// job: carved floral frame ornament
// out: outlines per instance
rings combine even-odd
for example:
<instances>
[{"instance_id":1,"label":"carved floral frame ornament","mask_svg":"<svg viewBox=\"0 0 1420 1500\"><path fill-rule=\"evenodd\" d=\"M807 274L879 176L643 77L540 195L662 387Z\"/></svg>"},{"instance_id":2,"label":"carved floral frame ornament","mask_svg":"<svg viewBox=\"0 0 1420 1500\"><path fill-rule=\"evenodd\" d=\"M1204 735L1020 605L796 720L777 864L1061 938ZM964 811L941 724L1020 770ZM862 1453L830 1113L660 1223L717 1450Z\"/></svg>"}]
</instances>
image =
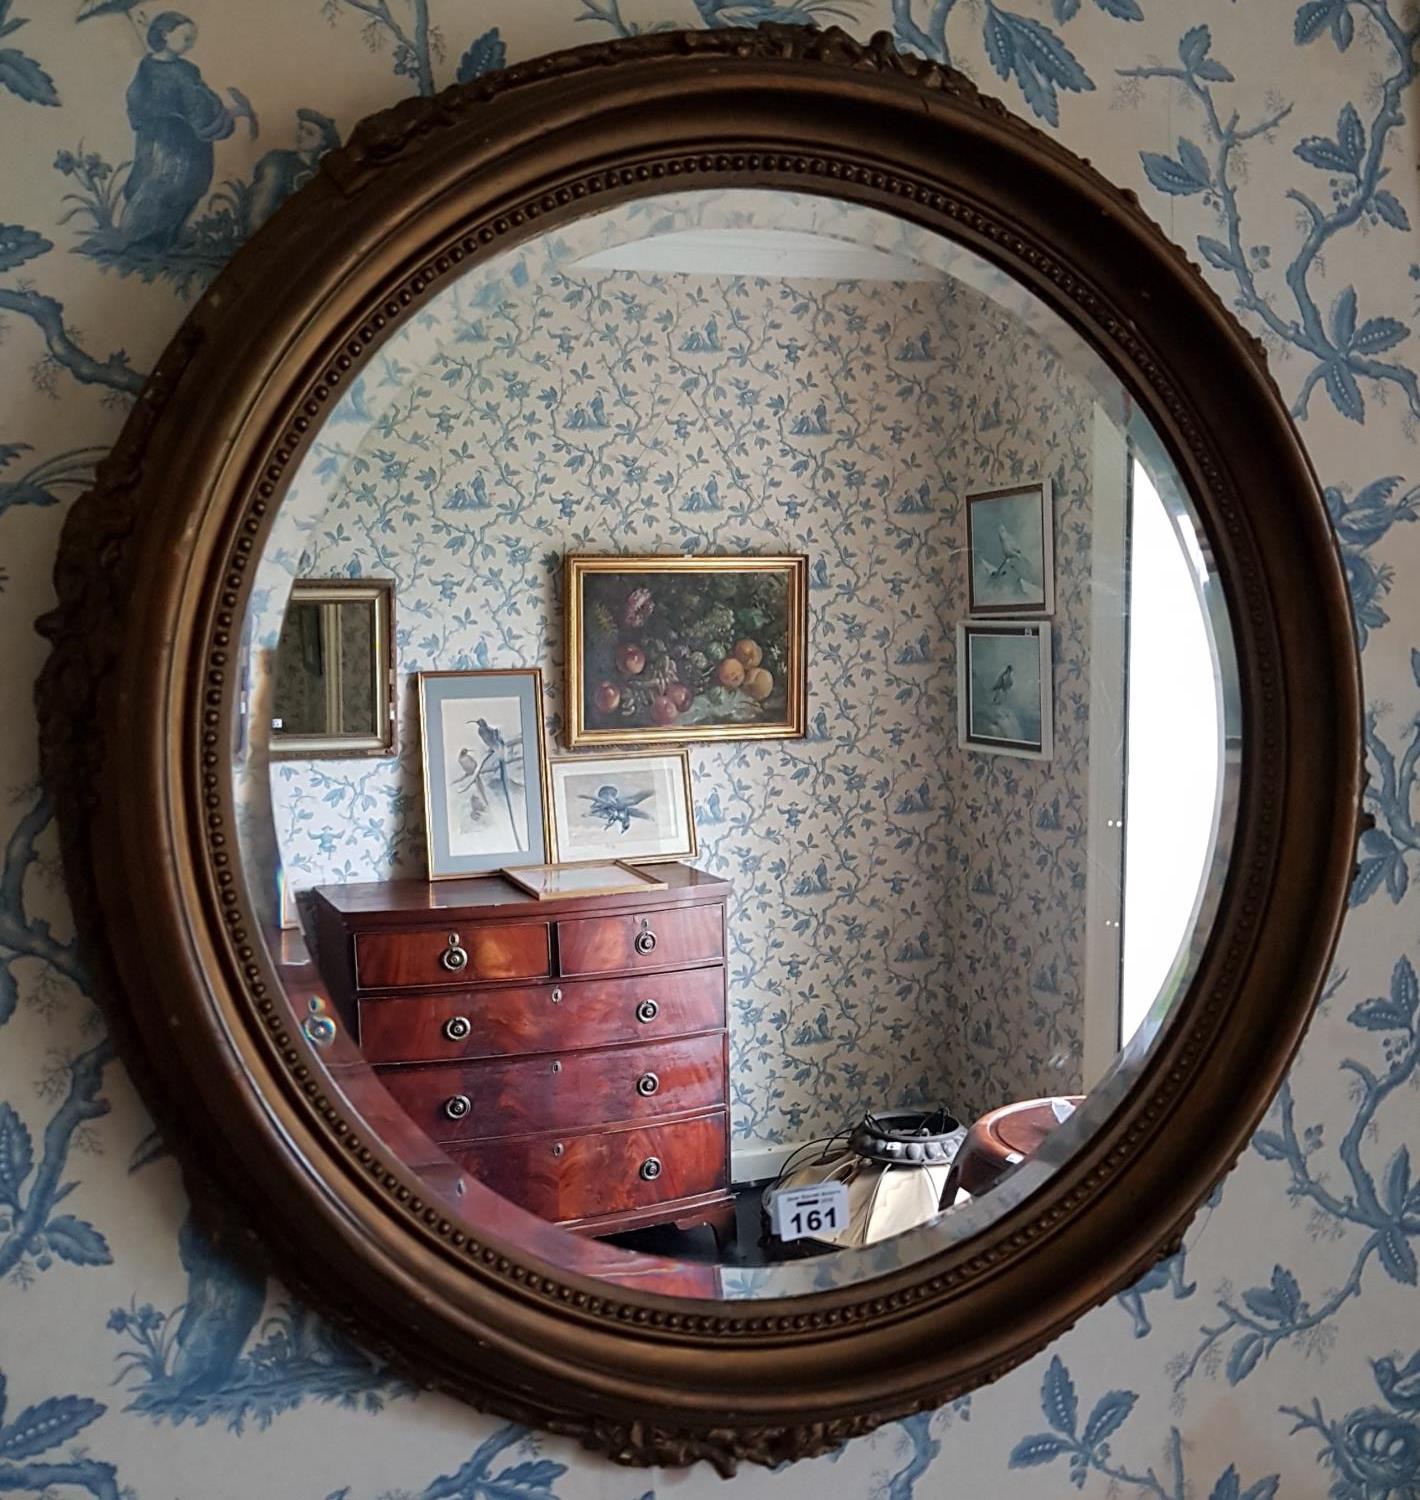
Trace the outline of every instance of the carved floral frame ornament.
<instances>
[{"instance_id":1,"label":"carved floral frame ornament","mask_svg":"<svg viewBox=\"0 0 1420 1500\"><path fill-rule=\"evenodd\" d=\"M1359 671L1341 567L1315 478L1254 341L1128 194L950 70L832 30L771 28L653 34L553 55L373 115L221 273L164 354L94 486L68 517L56 570L58 606L40 625L54 645L38 689L44 773L56 806L81 940L129 1066L182 1157L193 1201L231 1254L250 1251L383 1356L484 1408L557 1431L625 1463L776 1462L810 1455L991 1380L1029 1356L1175 1246L1202 1199L1233 1162L1281 1081L1323 982L1352 872L1362 777ZM1195 499L1226 591L1240 662L1245 756L1236 838L1219 916L1193 983L1124 1103L1042 1188L975 1237L870 1282L792 1299L730 1304L640 1294L554 1268L427 1201L418 1179L352 1125L283 995L241 872L228 754L237 706L240 627L264 538L284 490L323 417L393 328L480 259L580 215L670 187L753 187L836 194L960 240L1028 285L1097 347L1141 404Z\"/></svg>"}]
</instances>

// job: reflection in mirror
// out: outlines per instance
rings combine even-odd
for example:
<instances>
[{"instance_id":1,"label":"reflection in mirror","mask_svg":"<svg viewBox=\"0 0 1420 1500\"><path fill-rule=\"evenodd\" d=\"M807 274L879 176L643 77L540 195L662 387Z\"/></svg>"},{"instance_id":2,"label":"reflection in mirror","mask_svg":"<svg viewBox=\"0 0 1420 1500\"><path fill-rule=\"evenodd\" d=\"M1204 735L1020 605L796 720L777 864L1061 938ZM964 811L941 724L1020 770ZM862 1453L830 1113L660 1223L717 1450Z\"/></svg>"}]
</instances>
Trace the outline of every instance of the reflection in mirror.
<instances>
[{"instance_id":1,"label":"reflection in mirror","mask_svg":"<svg viewBox=\"0 0 1420 1500\"><path fill-rule=\"evenodd\" d=\"M1034 1189L1119 1104L1197 965L1217 910L1236 802L1241 730L1228 617L1191 500L1133 397L1087 344L1030 293L968 250L877 212L822 198L747 190L671 195L579 220L471 272L404 326L363 371L316 439L269 536L248 627L251 720L236 765L254 893L271 913L278 865L298 897L300 930L272 936L291 1000L350 1109L446 1211L555 1264L678 1294L727 1298L804 1292L881 1274L973 1233ZM294 577L392 578L402 595L394 677L405 702L392 760L357 769L293 758L260 731L275 651L277 717L286 720L285 656L329 660ZM418 734L418 673L440 685Z\"/></svg>"},{"instance_id":2,"label":"reflection in mirror","mask_svg":"<svg viewBox=\"0 0 1420 1500\"><path fill-rule=\"evenodd\" d=\"M391 581L349 579L299 580L292 584L272 666L271 754L309 759L392 753L394 746L392 690L394 675Z\"/></svg>"}]
</instances>

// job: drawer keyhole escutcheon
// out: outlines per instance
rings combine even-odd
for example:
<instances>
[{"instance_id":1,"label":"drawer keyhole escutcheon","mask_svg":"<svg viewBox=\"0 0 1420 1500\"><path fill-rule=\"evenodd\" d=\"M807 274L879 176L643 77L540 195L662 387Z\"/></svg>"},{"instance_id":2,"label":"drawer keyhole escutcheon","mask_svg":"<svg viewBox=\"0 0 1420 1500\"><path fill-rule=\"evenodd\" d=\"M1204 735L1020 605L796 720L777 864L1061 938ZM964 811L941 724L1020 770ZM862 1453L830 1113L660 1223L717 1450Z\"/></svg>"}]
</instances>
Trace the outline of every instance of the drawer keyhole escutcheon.
<instances>
[{"instance_id":1,"label":"drawer keyhole escutcheon","mask_svg":"<svg viewBox=\"0 0 1420 1500\"><path fill-rule=\"evenodd\" d=\"M645 999L637 1006L636 1013L637 1020L642 1024L646 1024L656 1019L660 1008L658 1002L653 999Z\"/></svg>"},{"instance_id":2,"label":"drawer keyhole escutcheon","mask_svg":"<svg viewBox=\"0 0 1420 1500\"><path fill-rule=\"evenodd\" d=\"M562 1071L563 1063L559 1060L554 1060L551 1064L550 1069L551 1073L558 1074Z\"/></svg>"},{"instance_id":3,"label":"drawer keyhole escutcheon","mask_svg":"<svg viewBox=\"0 0 1420 1500\"><path fill-rule=\"evenodd\" d=\"M658 1157L650 1156L642 1163L639 1170L639 1174L642 1179L648 1181L654 1181L662 1174L662 1162Z\"/></svg>"},{"instance_id":4,"label":"drawer keyhole escutcheon","mask_svg":"<svg viewBox=\"0 0 1420 1500\"><path fill-rule=\"evenodd\" d=\"M457 973L463 970L467 966L469 954L461 945L459 933L450 933L448 939L447 946L440 960L446 970Z\"/></svg>"},{"instance_id":5,"label":"drawer keyhole escutcheon","mask_svg":"<svg viewBox=\"0 0 1420 1500\"><path fill-rule=\"evenodd\" d=\"M560 1158L564 1153L565 1148L563 1144L559 1142L554 1144L551 1149L551 1153L554 1158Z\"/></svg>"},{"instance_id":6,"label":"drawer keyhole escutcheon","mask_svg":"<svg viewBox=\"0 0 1420 1500\"><path fill-rule=\"evenodd\" d=\"M655 933L650 930L647 920L642 918L641 930L636 934L633 945L638 955L647 956L654 952L657 945L657 939Z\"/></svg>"},{"instance_id":7,"label":"drawer keyhole escutcheon","mask_svg":"<svg viewBox=\"0 0 1420 1500\"><path fill-rule=\"evenodd\" d=\"M471 1022L466 1016L457 1015L449 1018L443 1028L444 1036L449 1040L455 1042L467 1039L471 1033Z\"/></svg>"},{"instance_id":8,"label":"drawer keyhole escutcheon","mask_svg":"<svg viewBox=\"0 0 1420 1500\"><path fill-rule=\"evenodd\" d=\"M560 987L556 987L551 992L550 998L552 1004L560 1004L563 999L563 991Z\"/></svg>"},{"instance_id":9,"label":"drawer keyhole escutcheon","mask_svg":"<svg viewBox=\"0 0 1420 1500\"><path fill-rule=\"evenodd\" d=\"M471 1101L466 1095L456 1094L448 1099L444 1105L444 1112L447 1117L454 1120L463 1119L471 1112Z\"/></svg>"},{"instance_id":10,"label":"drawer keyhole escutcheon","mask_svg":"<svg viewBox=\"0 0 1420 1500\"><path fill-rule=\"evenodd\" d=\"M652 1071L646 1071L638 1080L636 1085L638 1094L648 1097L658 1092L660 1081L657 1074Z\"/></svg>"}]
</instances>

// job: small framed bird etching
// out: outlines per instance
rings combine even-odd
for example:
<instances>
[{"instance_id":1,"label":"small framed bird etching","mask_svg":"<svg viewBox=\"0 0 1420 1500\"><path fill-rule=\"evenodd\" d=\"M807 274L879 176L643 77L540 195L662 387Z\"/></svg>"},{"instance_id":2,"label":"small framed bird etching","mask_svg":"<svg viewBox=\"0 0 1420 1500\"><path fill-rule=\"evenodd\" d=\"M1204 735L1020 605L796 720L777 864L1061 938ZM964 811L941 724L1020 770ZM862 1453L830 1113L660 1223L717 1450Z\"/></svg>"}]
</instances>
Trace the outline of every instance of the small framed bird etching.
<instances>
[{"instance_id":1,"label":"small framed bird etching","mask_svg":"<svg viewBox=\"0 0 1420 1500\"><path fill-rule=\"evenodd\" d=\"M958 742L963 749L1042 760L1053 757L1052 726L1053 675L1050 622L1045 620L992 621L958 623L957 675L958 679Z\"/></svg>"},{"instance_id":2,"label":"small framed bird etching","mask_svg":"<svg viewBox=\"0 0 1420 1500\"><path fill-rule=\"evenodd\" d=\"M1049 480L971 494L966 496L968 580L968 613L973 616L1051 616L1054 610L1053 487Z\"/></svg>"},{"instance_id":3,"label":"small framed bird etching","mask_svg":"<svg viewBox=\"0 0 1420 1500\"><path fill-rule=\"evenodd\" d=\"M418 679L428 870L431 881L489 873L510 867L544 865L551 857L550 805L544 723L542 674L538 668L421 672Z\"/></svg>"},{"instance_id":4,"label":"small framed bird etching","mask_svg":"<svg viewBox=\"0 0 1420 1500\"><path fill-rule=\"evenodd\" d=\"M553 840L556 860L563 862L615 860L640 864L695 858L698 849L694 815L689 752L684 748L665 751L553 758L550 767Z\"/></svg>"}]
</instances>

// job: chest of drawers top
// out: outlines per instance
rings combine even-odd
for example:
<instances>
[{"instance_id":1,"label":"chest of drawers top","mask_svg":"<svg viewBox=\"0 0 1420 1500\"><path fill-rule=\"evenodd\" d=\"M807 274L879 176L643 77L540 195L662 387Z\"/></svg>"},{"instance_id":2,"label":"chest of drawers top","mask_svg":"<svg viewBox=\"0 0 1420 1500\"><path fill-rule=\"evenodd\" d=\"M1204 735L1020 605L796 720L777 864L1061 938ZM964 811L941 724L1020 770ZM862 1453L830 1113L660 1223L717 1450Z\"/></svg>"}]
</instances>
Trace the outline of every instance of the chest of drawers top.
<instances>
[{"instance_id":1,"label":"chest of drawers top","mask_svg":"<svg viewBox=\"0 0 1420 1500\"><path fill-rule=\"evenodd\" d=\"M724 949L724 903L730 888L726 882L683 865L664 865L654 870L665 889L538 901L497 877L442 882L394 881L322 887L313 893L320 967L327 981L349 999L365 996L557 979L626 976L723 961Z\"/></svg>"}]
</instances>

